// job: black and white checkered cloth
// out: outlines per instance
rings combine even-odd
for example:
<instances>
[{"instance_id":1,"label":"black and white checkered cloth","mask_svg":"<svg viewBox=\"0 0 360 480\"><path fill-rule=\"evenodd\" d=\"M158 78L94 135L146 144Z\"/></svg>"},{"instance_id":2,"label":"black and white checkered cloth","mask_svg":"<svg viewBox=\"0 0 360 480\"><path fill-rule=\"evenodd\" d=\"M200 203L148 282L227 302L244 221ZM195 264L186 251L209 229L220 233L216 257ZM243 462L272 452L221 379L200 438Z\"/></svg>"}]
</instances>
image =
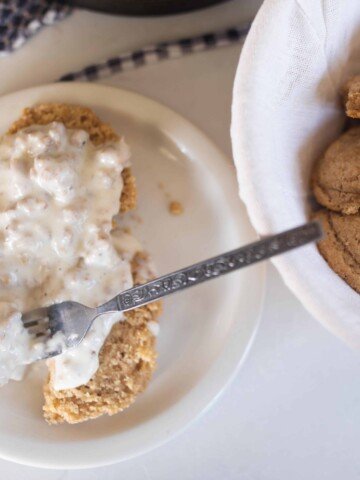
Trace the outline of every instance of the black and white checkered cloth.
<instances>
[{"instance_id":1,"label":"black and white checkered cloth","mask_svg":"<svg viewBox=\"0 0 360 480\"><path fill-rule=\"evenodd\" d=\"M175 59L192 53L204 51L234 44L242 41L248 32L250 25L228 28L222 31L151 45L135 51L110 58L104 62L87 66L81 70L64 75L58 80L63 81L90 81L100 79L118 72L131 70L141 66L153 64L166 59ZM0 56L9 53L23 45L26 41L45 25L52 25L67 16L71 11L70 0L0 0Z\"/></svg>"},{"instance_id":2,"label":"black and white checkered cloth","mask_svg":"<svg viewBox=\"0 0 360 480\"><path fill-rule=\"evenodd\" d=\"M51 25L64 18L70 13L71 9L68 4L67 0L48 1L46 0L8 0L0 1L0 55L4 55L18 48L24 44L26 40L32 36L45 25Z\"/></svg>"},{"instance_id":3,"label":"black and white checkered cloth","mask_svg":"<svg viewBox=\"0 0 360 480\"><path fill-rule=\"evenodd\" d=\"M61 81L90 81L97 80L116 73L131 70L146 65L150 65L166 59L175 59L193 53L231 45L243 41L250 28L250 24L245 26L230 28L226 30L214 33L210 33L179 40L167 42L163 42L143 48L130 53L123 54L111 58L104 62L91 65L79 71L66 74L59 79Z\"/></svg>"},{"instance_id":4,"label":"black and white checkered cloth","mask_svg":"<svg viewBox=\"0 0 360 480\"><path fill-rule=\"evenodd\" d=\"M64 75L58 80L63 81L90 81L99 79L119 72L131 70L141 66L153 64L166 59L175 59L193 53L230 45L242 41L249 30L250 25L235 27L222 31L167 42L163 42L111 58L104 62L87 66L81 70ZM70 0L0 0L0 56L9 53L23 45L26 41L45 25L52 25L66 17L71 11Z\"/></svg>"}]
</instances>

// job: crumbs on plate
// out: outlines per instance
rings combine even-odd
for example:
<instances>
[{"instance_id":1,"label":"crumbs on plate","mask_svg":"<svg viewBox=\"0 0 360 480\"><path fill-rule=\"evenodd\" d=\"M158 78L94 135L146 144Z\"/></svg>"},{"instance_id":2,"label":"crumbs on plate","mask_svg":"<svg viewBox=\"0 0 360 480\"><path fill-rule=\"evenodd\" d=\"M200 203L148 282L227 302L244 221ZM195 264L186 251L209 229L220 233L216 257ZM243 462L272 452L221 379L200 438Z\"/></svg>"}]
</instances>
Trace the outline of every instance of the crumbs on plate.
<instances>
[{"instance_id":1,"label":"crumbs on plate","mask_svg":"<svg viewBox=\"0 0 360 480\"><path fill-rule=\"evenodd\" d=\"M168 202L168 210L171 215L178 216L183 214L184 212L184 208L181 202L176 200L173 200L171 194L167 191L163 182L159 182L158 184L158 188L163 192L165 197Z\"/></svg>"},{"instance_id":2,"label":"crumbs on plate","mask_svg":"<svg viewBox=\"0 0 360 480\"><path fill-rule=\"evenodd\" d=\"M184 213L184 209L182 204L178 201L171 201L169 204L168 209L169 207L169 212L173 215L177 216L182 214Z\"/></svg>"}]
</instances>

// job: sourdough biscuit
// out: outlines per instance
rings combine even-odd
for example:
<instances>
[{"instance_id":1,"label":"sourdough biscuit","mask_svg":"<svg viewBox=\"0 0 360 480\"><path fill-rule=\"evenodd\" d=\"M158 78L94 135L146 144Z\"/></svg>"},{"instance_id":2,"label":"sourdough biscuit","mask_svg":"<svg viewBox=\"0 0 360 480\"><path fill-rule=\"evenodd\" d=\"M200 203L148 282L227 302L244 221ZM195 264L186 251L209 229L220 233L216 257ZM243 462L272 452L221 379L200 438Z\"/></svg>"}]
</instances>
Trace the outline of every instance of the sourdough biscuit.
<instances>
[{"instance_id":1,"label":"sourdough biscuit","mask_svg":"<svg viewBox=\"0 0 360 480\"><path fill-rule=\"evenodd\" d=\"M155 338L147 324L156 320L161 310L161 302L154 303L125 313L125 320L114 325L100 352L99 359L99 369L87 384L76 388L57 391L52 388L51 379L51 361L49 362L50 374L44 386L44 416L48 423L55 424L64 422L77 423L107 414L111 415L121 411L133 403L137 395L145 389L155 368L156 360ZM11 126L8 133L12 134L33 124L43 125L56 121L63 123L67 128L82 129L88 132L92 141L95 145L117 140L118 136L110 126L101 122L91 110L85 107L53 103L40 105L26 109L20 119ZM122 173L124 185L121 197L121 212L133 209L136 203L136 191L135 180L128 167ZM134 283L139 283L141 279L140 271L146 258L144 252L138 252L132 262Z\"/></svg>"},{"instance_id":2,"label":"sourdough biscuit","mask_svg":"<svg viewBox=\"0 0 360 480\"><path fill-rule=\"evenodd\" d=\"M344 133L334 142L329 147L322 158L316 164L313 172L312 181L312 188L317 201L322 205L334 211L341 212L344 214L356 214L360 209L360 127L355 127Z\"/></svg>"},{"instance_id":3,"label":"sourdough biscuit","mask_svg":"<svg viewBox=\"0 0 360 480\"><path fill-rule=\"evenodd\" d=\"M344 88L344 100L346 112L347 116L354 118L360 118L360 75L353 77L349 79Z\"/></svg>"},{"instance_id":4,"label":"sourdough biscuit","mask_svg":"<svg viewBox=\"0 0 360 480\"><path fill-rule=\"evenodd\" d=\"M91 380L85 385L75 388L63 390L54 390L51 385L51 375L44 388L45 404L43 408L45 420L50 424L57 424L65 422L72 424L96 418L104 414L113 415L130 406L135 400L138 394L144 391L151 377L156 365L156 359L155 338L147 325L149 321L154 321L160 312L160 304L157 302L126 313L126 320L115 324L102 349L99 356L99 368Z\"/></svg>"},{"instance_id":5,"label":"sourdough biscuit","mask_svg":"<svg viewBox=\"0 0 360 480\"><path fill-rule=\"evenodd\" d=\"M314 218L321 221L325 235L323 239L318 244L318 249L329 265L336 273L356 291L360 294L360 215L344 215L326 210L321 210L314 215Z\"/></svg>"},{"instance_id":6,"label":"sourdough biscuit","mask_svg":"<svg viewBox=\"0 0 360 480\"><path fill-rule=\"evenodd\" d=\"M104 414L113 415L130 406L135 400L138 394L144 391L147 386L156 367L156 339L148 326L150 322L156 321L162 310L162 304L158 301L125 313L125 320L114 325L100 352L99 359L99 367L97 371L87 384L72 389L56 390L52 388L51 375L52 371L50 361L50 374L44 388L45 403L43 408L45 420L50 424L57 424L65 422L72 424L96 418ZM148 257L143 252L139 252L133 259L132 264L134 283L141 283L141 267Z\"/></svg>"},{"instance_id":7,"label":"sourdough biscuit","mask_svg":"<svg viewBox=\"0 0 360 480\"><path fill-rule=\"evenodd\" d=\"M32 125L45 125L55 121L63 123L68 129L82 129L88 132L91 140L96 146L109 142L118 140L118 136L111 126L102 122L93 111L86 107L75 105L70 105L58 103L47 103L24 109L21 117L11 125L7 133L13 134L22 129ZM131 168L125 168L122 173L122 176L124 184L121 196L121 212L123 213L135 208L136 204L136 188L135 179L131 172Z\"/></svg>"}]
</instances>

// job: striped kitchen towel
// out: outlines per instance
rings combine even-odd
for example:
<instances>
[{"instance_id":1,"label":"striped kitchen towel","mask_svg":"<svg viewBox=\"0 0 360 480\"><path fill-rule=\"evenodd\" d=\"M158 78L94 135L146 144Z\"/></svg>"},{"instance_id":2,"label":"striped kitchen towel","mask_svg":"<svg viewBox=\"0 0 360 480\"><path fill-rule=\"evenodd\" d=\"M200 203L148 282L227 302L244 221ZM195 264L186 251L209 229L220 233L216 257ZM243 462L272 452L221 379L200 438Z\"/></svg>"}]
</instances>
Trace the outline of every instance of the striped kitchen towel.
<instances>
[{"instance_id":1,"label":"striped kitchen towel","mask_svg":"<svg viewBox=\"0 0 360 480\"><path fill-rule=\"evenodd\" d=\"M238 26L214 33L209 33L188 38L151 45L135 51L110 58L104 62L90 65L78 71L69 73L61 77L59 81L91 81L100 79L115 73L131 70L141 66L153 64L166 59L175 59L193 53L231 45L243 41L250 27L250 24L243 26Z\"/></svg>"}]
</instances>

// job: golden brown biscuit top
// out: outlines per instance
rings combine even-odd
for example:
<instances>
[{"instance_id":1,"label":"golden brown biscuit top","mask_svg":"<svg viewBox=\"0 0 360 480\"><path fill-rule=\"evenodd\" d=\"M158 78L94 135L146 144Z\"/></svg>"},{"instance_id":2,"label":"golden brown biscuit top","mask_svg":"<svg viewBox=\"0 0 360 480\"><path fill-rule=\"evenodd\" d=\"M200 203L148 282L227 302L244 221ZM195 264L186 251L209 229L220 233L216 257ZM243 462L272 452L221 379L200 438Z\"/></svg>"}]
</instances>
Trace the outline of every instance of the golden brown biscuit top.
<instances>
[{"instance_id":1,"label":"golden brown biscuit top","mask_svg":"<svg viewBox=\"0 0 360 480\"><path fill-rule=\"evenodd\" d=\"M340 136L337 140L333 142L322 157L315 166L312 178L312 185L315 197L320 204L332 210L341 212L347 214L356 214L360 209L360 127L354 127Z\"/></svg>"}]
</instances>

